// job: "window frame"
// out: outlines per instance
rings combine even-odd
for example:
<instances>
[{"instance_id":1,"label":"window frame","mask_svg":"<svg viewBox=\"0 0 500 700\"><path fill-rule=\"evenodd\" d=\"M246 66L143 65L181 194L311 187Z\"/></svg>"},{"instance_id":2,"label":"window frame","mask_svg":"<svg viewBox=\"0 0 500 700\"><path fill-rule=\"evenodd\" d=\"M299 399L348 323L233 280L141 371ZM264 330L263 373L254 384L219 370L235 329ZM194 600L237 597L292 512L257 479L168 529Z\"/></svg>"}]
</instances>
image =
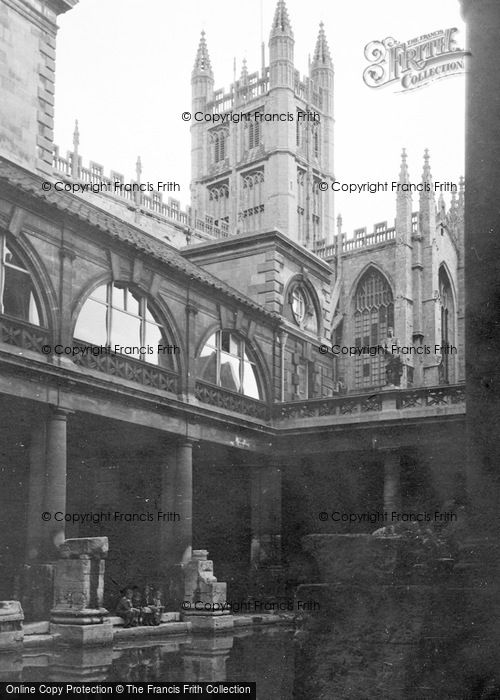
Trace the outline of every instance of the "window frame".
<instances>
[{"instance_id":1,"label":"window frame","mask_svg":"<svg viewBox=\"0 0 500 700\"><path fill-rule=\"evenodd\" d=\"M47 322L44 311L44 306L40 292L33 273L30 269L30 265L25 260L25 256L13 237L6 232L0 230L0 315L15 319L23 323L27 323L38 328L47 328ZM6 279L5 269L7 268L19 272L28 276L31 284L31 289L30 293L35 307L38 320L37 322L24 317L6 312L4 298ZM19 258L24 267L20 267L6 261L6 251L9 249Z\"/></svg>"},{"instance_id":2,"label":"window frame","mask_svg":"<svg viewBox=\"0 0 500 700\"><path fill-rule=\"evenodd\" d=\"M385 274L374 266L369 266L360 277L355 287L352 299L352 325L355 347L372 347L381 344L387 339L390 328L394 328L394 294L389 280ZM367 353L354 357L354 386L356 390L370 389L374 387L383 387L386 382L386 356L380 353L371 355Z\"/></svg>"},{"instance_id":3,"label":"window frame","mask_svg":"<svg viewBox=\"0 0 500 700\"><path fill-rule=\"evenodd\" d=\"M124 282L111 281L99 285L93 289L91 293L87 295L79 310L75 323L73 335L74 338L93 345L98 345L93 341L80 337L76 332L80 316L88 300L99 304L105 308L105 328L106 340L104 346L112 348L119 343L113 341L113 322L117 312L126 314L131 317L139 320L139 342L138 347L147 347L147 324L157 327L161 334L161 342L165 345L169 345L167 330L164 324L156 320L160 315L146 293L134 286ZM142 352L137 355L127 355L127 359L144 362L153 366L163 367L159 360L161 354L157 353L157 363L147 361L148 354ZM138 304L138 314L127 309L127 294L131 294ZM124 293L123 309L117 306L113 299L113 294L119 291ZM96 296L97 292L105 287L105 300ZM148 309L153 321L147 317ZM131 341L130 346L135 345Z\"/></svg>"},{"instance_id":4,"label":"window frame","mask_svg":"<svg viewBox=\"0 0 500 700\"><path fill-rule=\"evenodd\" d=\"M227 391L258 401L265 401L263 386L258 364L254 358L254 354L246 339L231 330L219 329L210 335L203 345L198 358L202 359L204 350L208 348L215 351L216 363L215 383L207 379L198 372L198 378L202 381ZM222 384L221 367L221 359L223 354L238 360L238 375L239 389L237 390L226 387ZM253 376L257 389L258 397L252 396L244 391L245 385L245 367L246 363L250 364L253 369ZM224 332L229 335L229 343L233 340L237 343L238 349L236 354L223 349L222 342ZM210 342L215 335L215 343Z\"/></svg>"}]
</instances>

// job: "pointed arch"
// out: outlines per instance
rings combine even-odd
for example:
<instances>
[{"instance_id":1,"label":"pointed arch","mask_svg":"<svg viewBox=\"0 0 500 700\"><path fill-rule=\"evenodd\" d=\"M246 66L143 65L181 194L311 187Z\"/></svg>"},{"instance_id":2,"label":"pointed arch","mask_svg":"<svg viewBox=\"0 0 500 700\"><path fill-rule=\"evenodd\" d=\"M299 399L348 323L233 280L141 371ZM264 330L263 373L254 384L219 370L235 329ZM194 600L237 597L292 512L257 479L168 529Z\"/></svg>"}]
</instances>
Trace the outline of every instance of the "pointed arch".
<instances>
[{"instance_id":1,"label":"pointed arch","mask_svg":"<svg viewBox=\"0 0 500 700\"><path fill-rule=\"evenodd\" d=\"M383 350L388 338L393 335L394 323L394 298L391 285L386 275L374 265L370 264L361 274L358 279L351 298L353 323L353 346L363 349L354 359L354 381L356 390L380 387L386 385L386 357Z\"/></svg>"},{"instance_id":2,"label":"pointed arch","mask_svg":"<svg viewBox=\"0 0 500 700\"><path fill-rule=\"evenodd\" d=\"M455 365L452 352L448 350L455 345L456 321L456 306L455 297L452 280L444 262L439 265L438 275L440 314L440 342L442 350L441 358L441 362L439 366L439 381L446 384L455 382Z\"/></svg>"}]
</instances>

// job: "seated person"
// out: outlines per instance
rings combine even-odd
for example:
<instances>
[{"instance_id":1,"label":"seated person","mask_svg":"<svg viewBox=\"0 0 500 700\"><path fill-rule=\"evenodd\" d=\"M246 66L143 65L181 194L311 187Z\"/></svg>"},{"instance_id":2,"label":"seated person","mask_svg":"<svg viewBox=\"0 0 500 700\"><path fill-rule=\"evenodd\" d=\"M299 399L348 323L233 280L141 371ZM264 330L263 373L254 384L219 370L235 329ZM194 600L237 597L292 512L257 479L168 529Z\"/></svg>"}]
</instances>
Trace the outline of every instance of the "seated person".
<instances>
[{"instance_id":1,"label":"seated person","mask_svg":"<svg viewBox=\"0 0 500 700\"><path fill-rule=\"evenodd\" d=\"M143 624L143 616L142 612L143 604L143 597L138 587L139 586L134 585L132 589L132 604L134 608L138 610L138 623L139 625Z\"/></svg>"},{"instance_id":2,"label":"seated person","mask_svg":"<svg viewBox=\"0 0 500 700\"><path fill-rule=\"evenodd\" d=\"M153 624L157 626L161 621L161 616L164 609L161 598L161 592L159 588L154 591L154 599L155 611L153 617Z\"/></svg>"},{"instance_id":3,"label":"seated person","mask_svg":"<svg viewBox=\"0 0 500 700\"><path fill-rule=\"evenodd\" d=\"M124 622L124 627L129 627L136 626L139 620L140 610L133 605L133 592L131 588L128 588L121 591L122 594L117 606L116 611L119 616L123 618Z\"/></svg>"},{"instance_id":4,"label":"seated person","mask_svg":"<svg viewBox=\"0 0 500 700\"><path fill-rule=\"evenodd\" d=\"M142 618L143 624L148 625L155 625L155 618L156 610L155 603L152 586L146 585L144 589L143 603L143 607L141 608Z\"/></svg>"}]
</instances>

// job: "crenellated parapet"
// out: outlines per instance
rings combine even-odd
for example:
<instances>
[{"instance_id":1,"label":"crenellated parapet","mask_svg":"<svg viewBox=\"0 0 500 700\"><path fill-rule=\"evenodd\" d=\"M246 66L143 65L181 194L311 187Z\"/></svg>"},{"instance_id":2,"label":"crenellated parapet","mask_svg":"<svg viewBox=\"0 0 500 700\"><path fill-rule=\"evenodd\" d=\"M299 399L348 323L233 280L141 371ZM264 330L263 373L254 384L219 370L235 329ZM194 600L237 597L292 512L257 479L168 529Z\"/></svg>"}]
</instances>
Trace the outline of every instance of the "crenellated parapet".
<instances>
[{"instance_id":1,"label":"crenellated parapet","mask_svg":"<svg viewBox=\"0 0 500 700\"><path fill-rule=\"evenodd\" d=\"M78 150L79 140L78 123L76 123L73 141L73 148L63 156L58 146L54 146L52 176L56 178L57 190L71 193L89 198L96 204L105 204L106 210L140 227L177 247L192 243L228 237L229 228L226 222L215 223L213 217L195 212L189 205L183 208L177 198L164 195L170 191L178 191L180 188L177 182L149 182L141 178L142 168L140 157L137 162L135 177L128 179L120 172L113 170L105 171L104 166L97 162L90 160L85 164Z\"/></svg>"}]
</instances>

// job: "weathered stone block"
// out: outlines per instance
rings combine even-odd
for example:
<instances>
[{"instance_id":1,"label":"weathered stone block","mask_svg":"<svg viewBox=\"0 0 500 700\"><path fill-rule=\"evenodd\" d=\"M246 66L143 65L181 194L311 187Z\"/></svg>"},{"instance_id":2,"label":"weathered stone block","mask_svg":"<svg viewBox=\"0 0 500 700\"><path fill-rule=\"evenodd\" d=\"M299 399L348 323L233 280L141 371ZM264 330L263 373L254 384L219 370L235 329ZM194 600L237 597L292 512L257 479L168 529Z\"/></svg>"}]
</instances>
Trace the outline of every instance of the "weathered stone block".
<instances>
[{"instance_id":1,"label":"weathered stone block","mask_svg":"<svg viewBox=\"0 0 500 700\"><path fill-rule=\"evenodd\" d=\"M51 622L59 624L90 626L102 623L102 617L108 612L103 607L104 570L105 564L99 556L108 554L108 538L82 538L66 540L59 548L63 557L55 564L54 591L55 605L51 612Z\"/></svg>"},{"instance_id":2,"label":"weathered stone block","mask_svg":"<svg viewBox=\"0 0 500 700\"><path fill-rule=\"evenodd\" d=\"M86 646L105 645L112 644L113 640L113 626L108 620L100 624L83 625L81 624L50 624L50 634L59 635L59 642L63 644L68 644L80 646Z\"/></svg>"},{"instance_id":3,"label":"weathered stone block","mask_svg":"<svg viewBox=\"0 0 500 700\"><path fill-rule=\"evenodd\" d=\"M66 539L59 547L59 551L61 558L79 558L83 557L103 559L107 556L109 548L108 537L94 537L92 538L74 538Z\"/></svg>"},{"instance_id":4,"label":"weathered stone block","mask_svg":"<svg viewBox=\"0 0 500 700\"><path fill-rule=\"evenodd\" d=\"M0 601L0 649L10 648L22 643L24 634L23 629L22 622L24 618L23 610L19 601Z\"/></svg>"}]
</instances>

